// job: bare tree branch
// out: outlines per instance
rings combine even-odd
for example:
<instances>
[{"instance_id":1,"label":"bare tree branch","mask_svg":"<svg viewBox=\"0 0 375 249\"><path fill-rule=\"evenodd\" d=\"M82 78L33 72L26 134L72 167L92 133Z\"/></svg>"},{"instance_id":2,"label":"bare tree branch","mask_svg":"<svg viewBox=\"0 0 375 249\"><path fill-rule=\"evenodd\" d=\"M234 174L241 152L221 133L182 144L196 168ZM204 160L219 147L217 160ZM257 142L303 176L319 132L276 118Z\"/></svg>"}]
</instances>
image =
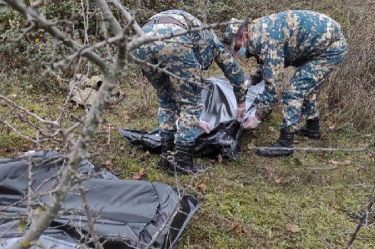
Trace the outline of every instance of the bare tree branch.
<instances>
[{"instance_id":1,"label":"bare tree branch","mask_svg":"<svg viewBox=\"0 0 375 249\"><path fill-rule=\"evenodd\" d=\"M374 198L371 198L359 221L351 237L351 238L347 244L346 249L351 249L354 242L356 238L359 231L364 224L368 217L368 215L374 202Z\"/></svg>"},{"instance_id":2,"label":"bare tree branch","mask_svg":"<svg viewBox=\"0 0 375 249\"><path fill-rule=\"evenodd\" d=\"M153 64L137 58L132 55L129 55L133 61L138 63L139 64L143 64L147 66L152 68L153 70L158 71L170 76L179 80L188 82L197 85L203 89L207 90L208 91L212 91L203 83L205 82L200 82L189 80L185 78L180 77L176 75L164 68L160 67L160 64Z\"/></svg>"},{"instance_id":3,"label":"bare tree branch","mask_svg":"<svg viewBox=\"0 0 375 249\"><path fill-rule=\"evenodd\" d=\"M122 33L122 29L120 24L114 16L107 3L105 0L96 0L96 2L98 5L101 11L101 13L103 16L104 20L108 22L111 28L115 35L118 35Z\"/></svg>"},{"instance_id":4,"label":"bare tree branch","mask_svg":"<svg viewBox=\"0 0 375 249\"><path fill-rule=\"evenodd\" d=\"M342 148L321 148L303 147L286 148L284 147L272 147L272 149L294 150L297 151L333 151L352 152L363 152L368 151L368 147L354 149ZM247 147L246 150L247 150L266 149L270 147L262 147L250 146L252 147Z\"/></svg>"},{"instance_id":5,"label":"bare tree branch","mask_svg":"<svg viewBox=\"0 0 375 249\"><path fill-rule=\"evenodd\" d=\"M79 185L79 187L80 195L82 199L83 203L83 206L86 214L88 227L89 227L89 233L90 233L94 243L95 247L96 248L100 249L104 249L102 243L101 245L99 237L97 234L94 225L95 220L94 220L92 216L88 199L86 193L86 191L83 186L81 182Z\"/></svg>"},{"instance_id":6,"label":"bare tree branch","mask_svg":"<svg viewBox=\"0 0 375 249\"><path fill-rule=\"evenodd\" d=\"M59 127L59 123L55 121L45 120L41 118L37 115L31 112L25 108L19 105L13 101L9 99L1 94L0 95L0 99L2 99L8 103L21 110L38 120L40 122L44 124L49 124L54 126Z\"/></svg>"},{"instance_id":7,"label":"bare tree branch","mask_svg":"<svg viewBox=\"0 0 375 249\"><path fill-rule=\"evenodd\" d=\"M138 24L137 22L134 22L134 18L131 15L118 1L119 0L112 0L112 3L119 9L121 14L125 17L128 23L131 23L132 28L137 32L137 34L141 36L145 34L144 33L142 29Z\"/></svg>"}]
</instances>

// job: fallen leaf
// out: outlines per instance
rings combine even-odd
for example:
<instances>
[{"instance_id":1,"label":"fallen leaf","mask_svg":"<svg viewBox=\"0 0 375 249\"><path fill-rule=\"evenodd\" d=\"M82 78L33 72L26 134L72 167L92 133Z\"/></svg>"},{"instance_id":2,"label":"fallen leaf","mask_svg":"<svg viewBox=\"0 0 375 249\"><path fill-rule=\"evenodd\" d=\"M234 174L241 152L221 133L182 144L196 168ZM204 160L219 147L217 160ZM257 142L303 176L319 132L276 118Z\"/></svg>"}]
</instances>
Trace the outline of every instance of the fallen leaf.
<instances>
[{"instance_id":1,"label":"fallen leaf","mask_svg":"<svg viewBox=\"0 0 375 249\"><path fill-rule=\"evenodd\" d=\"M284 177L278 177L280 178L276 178L275 181L277 183L281 183L281 182L283 178Z\"/></svg>"},{"instance_id":2,"label":"fallen leaf","mask_svg":"<svg viewBox=\"0 0 375 249\"><path fill-rule=\"evenodd\" d=\"M112 159L108 159L104 164L108 169L112 169L113 165L113 160Z\"/></svg>"},{"instance_id":3,"label":"fallen leaf","mask_svg":"<svg viewBox=\"0 0 375 249\"><path fill-rule=\"evenodd\" d=\"M268 130L271 132L275 132L275 128L271 126L267 128L269 129Z\"/></svg>"},{"instance_id":4,"label":"fallen leaf","mask_svg":"<svg viewBox=\"0 0 375 249\"><path fill-rule=\"evenodd\" d=\"M292 232L292 233L296 233L301 231L298 225L293 224L289 223L286 225L286 230Z\"/></svg>"},{"instance_id":5,"label":"fallen leaf","mask_svg":"<svg viewBox=\"0 0 375 249\"><path fill-rule=\"evenodd\" d=\"M332 131L335 129L335 124L330 125L328 128L331 132Z\"/></svg>"},{"instance_id":6,"label":"fallen leaf","mask_svg":"<svg viewBox=\"0 0 375 249\"><path fill-rule=\"evenodd\" d=\"M134 175L133 173L132 179L135 180L141 180L142 178L142 176L137 173L135 173Z\"/></svg>"},{"instance_id":7,"label":"fallen leaf","mask_svg":"<svg viewBox=\"0 0 375 249\"><path fill-rule=\"evenodd\" d=\"M198 188L202 190L203 191L204 191L208 188L207 187L204 183L200 183L199 185L198 183Z\"/></svg>"},{"instance_id":8,"label":"fallen leaf","mask_svg":"<svg viewBox=\"0 0 375 249\"><path fill-rule=\"evenodd\" d=\"M143 153L141 157L141 161L143 162L144 161L151 156L151 153L148 151L147 151Z\"/></svg>"},{"instance_id":9,"label":"fallen leaf","mask_svg":"<svg viewBox=\"0 0 375 249\"><path fill-rule=\"evenodd\" d=\"M234 232L239 226L240 225L239 222L233 222L231 226L231 227L228 232Z\"/></svg>"},{"instance_id":10,"label":"fallen leaf","mask_svg":"<svg viewBox=\"0 0 375 249\"><path fill-rule=\"evenodd\" d=\"M346 165L351 164L351 161L350 160L338 161L333 160L329 160L329 163L335 165Z\"/></svg>"}]
</instances>

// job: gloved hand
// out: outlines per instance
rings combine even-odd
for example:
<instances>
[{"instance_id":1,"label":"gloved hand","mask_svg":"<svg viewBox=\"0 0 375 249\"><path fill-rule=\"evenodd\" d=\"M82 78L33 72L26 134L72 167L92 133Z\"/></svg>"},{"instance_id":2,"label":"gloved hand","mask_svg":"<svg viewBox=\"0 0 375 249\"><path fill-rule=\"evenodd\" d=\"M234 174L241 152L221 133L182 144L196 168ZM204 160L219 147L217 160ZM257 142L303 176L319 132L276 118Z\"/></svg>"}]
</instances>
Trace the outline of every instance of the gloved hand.
<instances>
[{"instance_id":1,"label":"gloved hand","mask_svg":"<svg viewBox=\"0 0 375 249\"><path fill-rule=\"evenodd\" d=\"M245 117L246 111L246 106L245 102L238 104L236 110L236 119L240 122L242 122Z\"/></svg>"},{"instance_id":2,"label":"gloved hand","mask_svg":"<svg viewBox=\"0 0 375 249\"><path fill-rule=\"evenodd\" d=\"M256 117L255 113L253 114L244 122L242 126L243 126L244 129L254 129L262 122Z\"/></svg>"},{"instance_id":3,"label":"gloved hand","mask_svg":"<svg viewBox=\"0 0 375 249\"><path fill-rule=\"evenodd\" d=\"M199 126L205 133L209 134L211 132L211 128L208 122L201 120L199 122Z\"/></svg>"}]
</instances>

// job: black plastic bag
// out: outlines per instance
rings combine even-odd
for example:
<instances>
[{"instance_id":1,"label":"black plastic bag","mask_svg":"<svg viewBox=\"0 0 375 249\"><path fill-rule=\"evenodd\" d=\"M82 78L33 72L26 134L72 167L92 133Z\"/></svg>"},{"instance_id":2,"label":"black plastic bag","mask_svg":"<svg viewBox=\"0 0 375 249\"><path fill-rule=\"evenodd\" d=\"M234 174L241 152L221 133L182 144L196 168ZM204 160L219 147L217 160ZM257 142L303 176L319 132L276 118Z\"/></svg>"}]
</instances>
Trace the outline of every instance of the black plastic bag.
<instances>
[{"instance_id":1,"label":"black plastic bag","mask_svg":"<svg viewBox=\"0 0 375 249\"><path fill-rule=\"evenodd\" d=\"M236 100L231 86L228 80L224 76L219 78L210 78L205 81L210 82L209 87L209 91L205 90L202 91L202 101L204 104L204 110L201 115L200 119L208 122L213 129L209 134L202 133L198 136L194 150L194 156L203 156L216 157L220 154L225 158L236 160L239 158L241 140L245 132L236 118L235 109L236 111ZM119 129L119 133L123 136L130 145L138 147L153 153L161 153L161 141L157 130L149 131L143 131L127 129ZM253 86L249 86L246 99L246 114L245 121L256 109L256 104L264 89L264 80L258 84Z\"/></svg>"}]
</instances>

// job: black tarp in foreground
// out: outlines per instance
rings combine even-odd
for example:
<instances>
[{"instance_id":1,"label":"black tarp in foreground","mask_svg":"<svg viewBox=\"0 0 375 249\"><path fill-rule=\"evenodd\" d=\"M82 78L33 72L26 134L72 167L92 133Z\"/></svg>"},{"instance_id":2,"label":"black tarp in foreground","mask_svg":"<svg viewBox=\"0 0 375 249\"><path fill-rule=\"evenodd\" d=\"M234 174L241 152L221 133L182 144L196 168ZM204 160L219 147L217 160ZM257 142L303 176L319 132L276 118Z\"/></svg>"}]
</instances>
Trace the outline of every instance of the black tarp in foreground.
<instances>
[{"instance_id":1,"label":"black tarp in foreground","mask_svg":"<svg viewBox=\"0 0 375 249\"><path fill-rule=\"evenodd\" d=\"M143 248L156 236L152 248L169 248L176 243L198 207L198 201L192 196L179 194L176 190L169 186L161 183L119 179L107 171L100 170L88 161L81 162L80 173L81 178L90 178L82 182L83 186L88 190L87 195L93 216L97 218L94 225L97 233L104 245L104 249ZM39 194L31 194L31 198L34 202L37 196L49 190L56 180L54 177L63 165L63 160L58 152L37 152L28 157L23 157L11 159L0 158L0 248L7 248L23 235L18 230L19 219L27 214L29 162L32 159L34 179L31 188ZM88 226L81 196L78 188L74 187L65 199L61 208L62 214L53 220L49 227L43 234L40 240L45 247L63 249L77 248L78 242L81 238L80 233L88 234ZM42 197L42 202L48 202L50 197L46 195Z\"/></svg>"},{"instance_id":2,"label":"black tarp in foreground","mask_svg":"<svg viewBox=\"0 0 375 249\"><path fill-rule=\"evenodd\" d=\"M236 100L229 82L224 76L219 78L210 78L206 80L212 84L209 84L209 91L205 90L202 91L202 101L204 104L204 110L200 119L209 123L213 129L210 134L203 133L197 138L194 155L199 156L210 156L215 157L219 154L230 159L237 160L239 155L240 147L240 142L244 132L236 118L235 109L236 111ZM128 143L132 145L154 153L161 153L161 144L160 137L157 130L149 131L143 131L127 129L119 129L119 133L125 138ZM247 110L245 119L251 115L256 109L254 103L258 98L264 89L264 81L254 86L249 86L246 99L246 106Z\"/></svg>"}]
</instances>

